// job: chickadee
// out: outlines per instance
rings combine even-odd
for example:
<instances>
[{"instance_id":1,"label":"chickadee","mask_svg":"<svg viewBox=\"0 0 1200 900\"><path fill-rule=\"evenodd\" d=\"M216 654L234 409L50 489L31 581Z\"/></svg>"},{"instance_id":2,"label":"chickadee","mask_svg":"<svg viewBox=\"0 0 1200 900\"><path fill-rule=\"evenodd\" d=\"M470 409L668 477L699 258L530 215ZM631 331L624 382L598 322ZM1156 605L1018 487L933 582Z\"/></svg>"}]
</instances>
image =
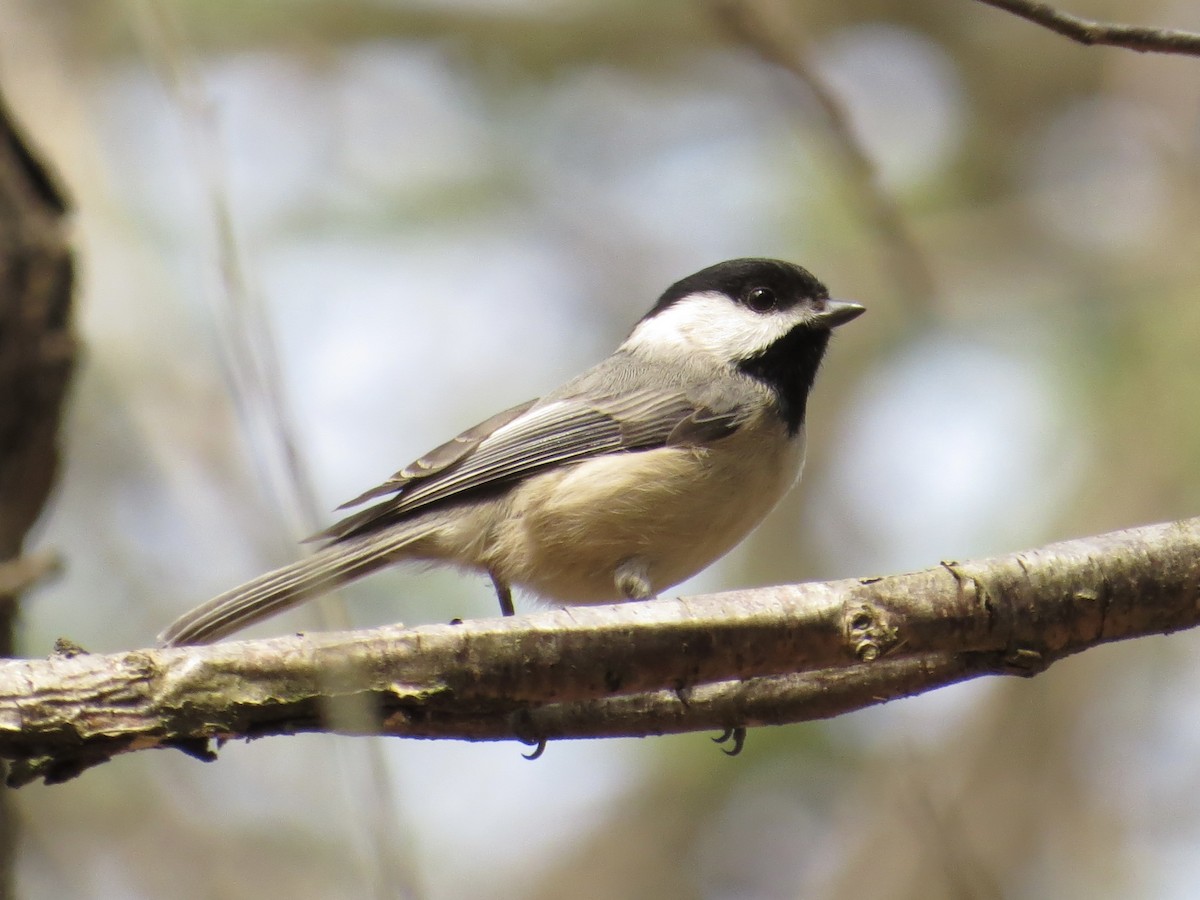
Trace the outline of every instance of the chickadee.
<instances>
[{"instance_id":1,"label":"chickadee","mask_svg":"<svg viewBox=\"0 0 1200 900\"><path fill-rule=\"evenodd\" d=\"M515 585L555 602L578 604L647 599L700 571L741 541L799 478L804 456L806 402L833 329L859 316L865 307L833 299L815 277L800 266L770 259L735 259L699 271L669 287L613 354L543 398L518 405L468 429L341 508L385 497L314 537L326 543L317 553L226 592L178 618L159 638L165 646L208 642L392 563L410 561L453 565L490 574L504 615L512 615L511 587Z\"/></svg>"}]
</instances>

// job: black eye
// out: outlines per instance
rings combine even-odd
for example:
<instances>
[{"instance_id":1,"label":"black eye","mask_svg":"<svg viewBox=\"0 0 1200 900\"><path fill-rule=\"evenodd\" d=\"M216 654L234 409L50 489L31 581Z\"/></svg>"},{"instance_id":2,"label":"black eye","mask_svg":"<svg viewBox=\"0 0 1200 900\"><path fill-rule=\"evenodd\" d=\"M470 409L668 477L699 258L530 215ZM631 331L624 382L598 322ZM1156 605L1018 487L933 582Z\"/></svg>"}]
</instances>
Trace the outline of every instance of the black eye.
<instances>
[{"instance_id":1,"label":"black eye","mask_svg":"<svg viewBox=\"0 0 1200 900\"><path fill-rule=\"evenodd\" d=\"M777 298L775 292L765 287L757 287L749 290L745 295L745 304L755 312L763 313L775 309L777 305Z\"/></svg>"}]
</instances>

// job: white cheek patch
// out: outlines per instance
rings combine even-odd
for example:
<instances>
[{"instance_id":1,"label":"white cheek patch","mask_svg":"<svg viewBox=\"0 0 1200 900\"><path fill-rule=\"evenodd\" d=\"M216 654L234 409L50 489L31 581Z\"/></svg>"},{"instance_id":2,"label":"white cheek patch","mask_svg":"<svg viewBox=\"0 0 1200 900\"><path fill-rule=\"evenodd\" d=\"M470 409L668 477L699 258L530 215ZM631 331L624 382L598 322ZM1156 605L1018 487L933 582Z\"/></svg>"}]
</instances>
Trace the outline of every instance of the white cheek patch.
<instances>
[{"instance_id":1,"label":"white cheek patch","mask_svg":"<svg viewBox=\"0 0 1200 900\"><path fill-rule=\"evenodd\" d=\"M762 352L808 318L807 308L799 305L782 312L756 313L718 292L704 292L687 296L636 327L621 348L648 353L666 350L703 351L714 355L725 361L738 361Z\"/></svg>"}]
</instances>

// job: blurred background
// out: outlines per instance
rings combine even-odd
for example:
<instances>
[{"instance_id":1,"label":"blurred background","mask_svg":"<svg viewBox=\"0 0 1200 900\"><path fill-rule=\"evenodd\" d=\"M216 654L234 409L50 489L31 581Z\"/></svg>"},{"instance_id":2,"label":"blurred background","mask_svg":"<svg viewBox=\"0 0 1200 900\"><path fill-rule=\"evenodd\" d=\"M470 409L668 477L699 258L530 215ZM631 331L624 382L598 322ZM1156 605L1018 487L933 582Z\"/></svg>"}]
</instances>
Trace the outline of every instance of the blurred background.
<instances>
[{"instance_id":1,"label":"blurred background","mask_svg":"<svg viewBox=\"0 0 1200 900\"><path fill-rule=\"evenodd\" d=\"M66 573L27 599L21 647L37 657L62 634L97 652L144 646L180 611L298 553L296 540L333 518L330 510L465 426L547 389L611 351L669 282L723 258L758 254L796 260L870 313L837 335L811 405L806 480L750 540L679 593L900 571L1200 512L1200 61L1081 46L969 0L770 3L767 29L837 101L842 130L799 75L770 66L706 3L491 0L314 0L262 3L6 0L0 7L0 88L74 200L81 275L77 322L86 343L65 434L67 467L34 545L62 553ZM21 790L20 895L38 897L548 898L1195 897L1200 890L1199 636L1183 634L1094 650L1035 679L978 682L819 724L752 731L742 756L729 760L704 736L554 744L533 764L513 746L303 736L227 746L212 766L166 752L121 758L63 786ZM495 598L483 578L394 570L252 633L494 615ZM1200 1L1072 0L1079 15L1200 30ZM874 164L873 183L853 160L855 146Z\"/></svg>"}]
</instances>

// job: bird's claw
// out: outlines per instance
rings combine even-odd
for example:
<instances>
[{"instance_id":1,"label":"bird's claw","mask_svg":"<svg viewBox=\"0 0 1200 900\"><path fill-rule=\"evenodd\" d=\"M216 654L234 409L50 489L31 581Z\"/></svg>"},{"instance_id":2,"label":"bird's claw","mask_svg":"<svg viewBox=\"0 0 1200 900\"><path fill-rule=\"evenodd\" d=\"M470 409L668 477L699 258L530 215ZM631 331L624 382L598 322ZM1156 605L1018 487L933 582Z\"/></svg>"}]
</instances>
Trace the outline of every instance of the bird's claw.
<instances>
[{"instance_id":1,"label":"bird's claw","mask_svg":"<svg viewBox=\"0 0 1200 900\"><path fill-rule=\"evenodd\" d=\"M746 735L746 728L743 726L733 726L728 728L720 735L712 739L715 743L724 744L732 741L732 748L722 748L722 752L731 757L739 755L742 751L745 743Z\"/></svg>"},{"instance_id":2,"label":"bird's claw","mask_svg":"<svg viewBox=\"0 0 1200 900\"><path fill-rule=\"evenodd\" d=\"M544 737L537 740L536 745L533 750L526 754L522 754L523 758L531 761L540 758L543 754L547 745L547 741Z\"/></svg>"}]
</instances>

